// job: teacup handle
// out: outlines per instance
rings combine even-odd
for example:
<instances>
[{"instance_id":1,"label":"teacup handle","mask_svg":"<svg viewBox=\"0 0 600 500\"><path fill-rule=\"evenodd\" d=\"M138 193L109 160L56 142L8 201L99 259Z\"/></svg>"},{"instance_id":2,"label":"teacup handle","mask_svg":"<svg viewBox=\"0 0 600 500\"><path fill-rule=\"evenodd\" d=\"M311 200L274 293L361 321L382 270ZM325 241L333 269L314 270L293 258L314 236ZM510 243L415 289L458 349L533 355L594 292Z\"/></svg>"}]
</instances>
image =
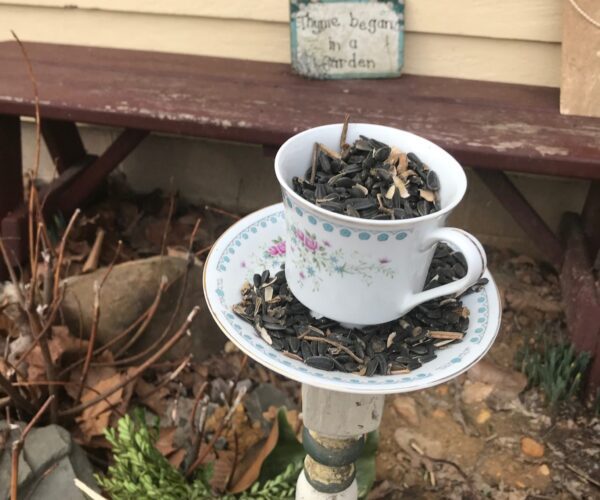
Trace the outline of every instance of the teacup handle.
<instances>
[{"instance_id":1,"label":"teacup handle","mask_svg":"<svg viewBox=\"0 0 600 500\"><path fill-rule=\"evenodd\" d=\"M482 275L486 267L487 261L485 252L481 244L474 236L460 229L443 227L435 230L425 242L425 246L428 247L439 242L446 242L464 254L467 265L467 272L464 277L456 281L425 291L420 292L406 298L401 305L399 314L402 315L408 312L416 306L428 301L440 297L460 293L476 283Z\"/></svg>"}]
</instances>

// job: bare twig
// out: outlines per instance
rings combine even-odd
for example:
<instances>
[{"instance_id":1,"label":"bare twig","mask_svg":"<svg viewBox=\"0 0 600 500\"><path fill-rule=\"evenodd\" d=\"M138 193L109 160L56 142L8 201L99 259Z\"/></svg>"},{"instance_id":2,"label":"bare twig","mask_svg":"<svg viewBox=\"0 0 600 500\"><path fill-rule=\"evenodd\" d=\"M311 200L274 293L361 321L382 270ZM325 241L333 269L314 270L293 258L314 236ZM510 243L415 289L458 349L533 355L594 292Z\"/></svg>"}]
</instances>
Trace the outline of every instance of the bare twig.
<instances>
[{"instance_id":1,"label":"bare twig","mask_svg":"<svg viewBox=\"0 0 600 500\"><path fill-rule=\"evenodd\" d=\"M154 302L146 311L122 332L117 335L108 342L102 346L97 348L93 352L93 356L97 356L117 343L127 336L143 322L145 322L147 318L150 314L154 306ZM84 363L84 358L81 358L65 368L59 373L59 378L61 378L67 373ZM98 363L92 363L93 366L103 366L106 364ZM111 363L107 363L106 366L113 364ZM160 288L158 293L161 293Z\"/></svg>"},{"instance_id":2,"label":"bare twig","mask_svg":"<svg viewBox=\"0 0 600 500\"><path fill-rule=\"evenodd\" d=\"M76 209L71 218L68 224L62 237L60 245L57 259L55 264L54 277L54 282L53 297L58 296L58 289L60 285L60 274L66 246L69 234L76 220L80 213L80 209Z\"/></svg>"},{"instance_id":3,"label":"bare twig","mask_svg":"<svg viewBox=\"0 0 600 500\"><path fill-rule=\"evenodd\" d=\"M231 218L235 220L239 220L241 217L238 215L216 207L208 206L210 205L205 205L205 210L211 211Z\"/></svg>"},{"instance_id":4,"label":"bare twig","mask_svg":"<svg viewBox=\"0 0 600 500\"><path fill-rule=\"evenodd\" d=\"M7 379L0 372L0 386L12 401L14 405L22 410L27 413L31 415L35 414L35 409L32 404L28 401L19 393L18 389L14 388L10 381Z\"/></svg>"},{"instance_id":5,"label":"bare twig","mask_svg":"<svg viewBox=\"0 0 600 500\"><path fill-rule=\"evenodd\" d=\"M120 388L124 387L130 383L143 373L147 368L161 357L175 345L182 337L188 333L189 327L200 310L200 306L196 306L190 313L180 328L172 337L168 339L160 349L142 364L134 369L127 377L100 395L86 402L73 407L60 413L59 416L64 417L78 414L85 409L95 404L109 396Z\"/></svg>"},{"instance_id":6,"label":"bare twig","mask_svg":"<svg viewBox=\"0 0 600 500\"><path fill-rule=\"evenodd\" d=\"M24 429L18 439L12 443L11 468L11 500L18 500L17 496L18 494L18 476L19 456L27 436L30 431L36 424L54 399L52 394L35 414L31 420Z\"/></svg>"},{"instance_id":7,"label":"bare twig","mask_svg":"<svg viewBox=\"0 0 600 500\"><path fill-rule=\"evenodd\" d=\"M98 327L100 316L100 285L98 281L94 281L93 286L94 290L93 309L93 316L90 337L88 343L88 347L80 379L80 384L75 401L79 401L82 395L83 389L90 365L93 353L95 341L97 334Z\"/></svg>"},{"instance_id":8,"label":"bare twig","mask_svg":"<svg viewBox=\"0 0 600 500\"><path fill-rule=\"evenodd\" d=\"M238 406L241 404L242 400L246 393L246 388L242 388L238 393L233 404L226 415L221 421L218 427L208 445L198 456L194 462L190 466L186 472L186 477L190 477L193 472L201 465L206 457L212 450L216 442L220 437L223 431L230 421Z\"/></svg>"},{"instance_id":9,"label":"bare twig","mask_svg":"<svg viewBox=\"0 0 600 500\"><path fill-rule=\"evenodd\" d=\"M168 324L156 341L143 351L127 358L124 358L113 363L114 366L123 366L142 359L151 352L165 340L174 325L181 308L187 287L190 272L195 263L194 255L192 252L192 246L197 232L200 226L201 219L199 217L189 238L188 257L187 264L184 272L180 290L175 307L171 316Z\"/></svg>"},{"instance_id":10,"label":"bare twig","mask_svg":"<svg viewBox=\"0 0 600 500\"><path fill-rule=\"evenodd\" d=\"M108 499L99 494L80 480L75 477L74 482L75 486L86 495L90 497L93 500L108 500Z\"/></svg>"},{"instance_id":11,"label":"bare twig","mask_svg":"<svg viewBox=\"0 0 600 500\"><path fill-rule=\"evenodd\" d=\"M190 362L193 356L194 355L190 354L184 358L184 359L175 370L168 375L160 382L145 394L139 396L140 400L143 400L153 395L170 382L176 379L177 377Z\"/></svg>"},{"instance_id":12,"label":"bare twig","mask_svg":"<svg viewBox=\"0 0 600 500\"><path fill-rule=\"evenodd\" d=\"M51 327L53 323L62 301L63 295L61 290L58 297L50 307L50 312L47 319L45 324L40 333L33 337L32 343L28 347L25 351L19 358L17 362L15 367L18 368L27 358L39 342L43 336L47 334Z\"/></svg>"},{"instance_id":13,"label":"bare twig","mask_svg":"<svg viewBox=\"0 0 600 500\"><path fill-rule=\"evenodd\" d=\"M34 96L35 120L36 127L35 132L35 142L36 146L35 150L34 163L30 180L28 206L28 220L30 268L34 269L36 256L34 253L34 228L34 214L37 207L37 191L35 187L35 179L37 178L39 170L41 146L41 122L40 115L39 94L37 82L29 56L24 45L14 31L10 31L19 46L27 67L29 79L32 85Z\"/></svg>"},{"instance_id":14,"label":"bare twig","mask_svg":"<svg viewBox=\"0 0 600 500\"><path fill-rule=\"evenodd\" d=\"M138 329L122 347L115 353L115 358L119 358L124 353L132 346L133 346L145 331L151 322L155 315L164 292L167 287L167 280L166 276L163 276L159 285L158 291L146 317Z\"/></svg>"},{"instance_id":15,"label":"bare twig","mask_svg":"<svg viewBox=\"0 0 600 500\"><path fill-rule=\"evenodd\" d=\"M105 235L106 234L103 228L99 227L98 226L93 246L83 266L82 271L84 273L95 270L98 268L99 259Z\"/></svg>"},{"instance_id":16,"label":"bare twig","mask_svg":"<svg viewBox=\"0 0 600 500\"><path fill-rule=\"evenodd\" d=\"M100 294L103 286L113 269L115 263L119 256L122 244L120 240L115 254L100 283L94 281L93 286L94 290L93 315L90 336L88 343L88 346L80 380L80 386L75 401L79 401L81 397L93 354L100 318Z\"/></svg>"},{"instance_id":17,"label":"bare twig","mask_svg":"<svg viewBox=\"0 0 600 500\"><path fill-rule=\"evenodd\" d=\"M570 470L582 479L588 483L595 486L595 487L600 488L600 482L594 479L587 474L576 467L573 466L567 463L563 464Z\"/></svg>"},{"instance_id":18,"label":"bare twig","mask_svg":"<svg viewBox=\"0 0 600 500\"><path fill-rule=\"evenodd\" d=\"M170 196L169 207L167 218L165 222L165 225L163 233L160 253L161 257L165 255L167 240L173 214L175 205L175 191L172 191Z\"/></svg>"}]
</instances>

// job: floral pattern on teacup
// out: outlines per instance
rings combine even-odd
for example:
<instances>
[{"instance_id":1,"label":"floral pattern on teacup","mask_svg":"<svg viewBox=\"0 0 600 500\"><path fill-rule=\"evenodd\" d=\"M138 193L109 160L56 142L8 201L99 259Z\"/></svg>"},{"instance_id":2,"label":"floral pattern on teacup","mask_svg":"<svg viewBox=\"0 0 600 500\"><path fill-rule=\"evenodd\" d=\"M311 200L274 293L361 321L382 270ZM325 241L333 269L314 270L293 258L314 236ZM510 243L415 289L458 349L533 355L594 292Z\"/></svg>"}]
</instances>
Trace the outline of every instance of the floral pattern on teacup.
<instances>
[{"instance_id":1,"label":"floral pattern on teacup","mask_svg":"<svg viewBox=\"0 0 600 500\"><path fill-rule=\"evenodd\" d=\"M308 284L312 285L313 290L319 290L325 275L340 277L348 275L357 275L362 277L368 286L372 284L375 276L380 275L390 278L394 278L396 272L389 266L390 260L386 258L380 258L369 261L356 251L352 251L348 256L342 248L333 248L330 242L324 239L319 239L316 234L298 226L292 224L289 231L290 239L289 251L299 274L301 286Z\"/></svg>"}]
</instances>

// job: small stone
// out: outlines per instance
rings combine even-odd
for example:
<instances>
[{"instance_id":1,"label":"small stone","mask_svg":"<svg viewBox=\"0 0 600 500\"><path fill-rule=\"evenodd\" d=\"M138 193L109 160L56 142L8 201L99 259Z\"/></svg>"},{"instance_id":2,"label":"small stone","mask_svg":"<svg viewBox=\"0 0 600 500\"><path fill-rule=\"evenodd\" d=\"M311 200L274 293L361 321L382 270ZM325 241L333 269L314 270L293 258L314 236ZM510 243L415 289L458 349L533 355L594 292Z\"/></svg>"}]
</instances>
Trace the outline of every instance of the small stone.
<instances>
[{"instance_id":1,"label":"small stone","mask_svg":"<svg viewBox=\"0 0 600 500\"><path fill-rule=\"evenodd\" d=\"M445 410L438 408L436 408L431 414L433 418L440 419L446 418L448 415L448 414Z\"/></svg>"},{"instance_id":2,"label":"small stone","mask_svg":"<svg viewBox=\"0 0 600 500\"><path fill-rule=\"evenodd\" d=\"M481 409L476 418L476 423L480 425L484 424L490 419L492 415L490 411L486 408L482 409L482 411Z\"/></svg>"},{"instance_id":3,"label":"small stone","mask_svg":"<svg viewBox=\"0 0 600 500\"><path fill-rule=\"evenodd\" d=\"M227 354L238 352L239 350L231 341L227 341L225 344L224 349Z\"/></svg>"},{"instance_id":4,"label":"small stone","mask_svg":"<svg viewBox=\"0 0 600 500\"><path fill-rule=\"evenodd\" d=\"M409 396L398 396L393 400L393 405L396 412L409 424L413 426L417 426L420 420L418 411L415 400Z\"/></svg>"},{"instance_id":5,"label":"small stone","mask_svg":"<svg viewBox=\"0 0 600 500\"><path fill-rule=\"evenodd\" d=\"M545 476L549 476L550 475L550 471L549 467L545 464L542 464L538 469L538 473L541 475Z\"/></svg>"},{"instance_id":6,"label":"small stone","mask_svg":"<svg viewBox=\"0 0 600 500\"><path fill-rule=\"evenodd\" d=\"M440 396L445 396L447 395L449 391L448 386L446 383L435 388L435 392Z\"/></svg>"},{"instance_id":7,"label":"small stone","mask_svg":"<svg viewBox=\"0 0 600 500\"><path fill-rule=\"evenodd\" d=\"M48 425L50 426L36 428L32 429L25 441L23 450L26 459L32 469L38 471L46 469L49 465L60 460L71 452L71 438L68 432L63 428L56 425Z\"/></svg>"},{"instance_id":8,"label":"small stone","mask_svg":"<svg viewBox=\"0 0 600 500\"><path fill-rule=\"evenodd\" d=\"M515 484L515 486L522 489L526 488L527 485L523 482L520 480L516 480L514 484Z\"/></svg>"},{"instance_id":9,"label":"small stone","mask_svg":"<svg viewBox=\"0 0 600 500\"><path fill-rule=\"evenodd\" d=\"M465 404L470 404L479 403L485 401L492 392L493 386L486 384L482 382L476 382L466 381L463 387L462 395L462 399Z\"/></svg>"},{"instance_id":10,"label":"small stone","mask_svg":"<svg viewBox=\"0 0 600 500\"><path fill-rule=\"evenodd\" d=\"M539 458L543 457L545 450L544 445L533 439L529 437L521 437L521 449L524 454L531 457L535 458Z\"/></svg>"},{"instance_id":11,"label":"small stone","mask_svg":"<svg viewBox=\"0 0 600 500\"><path fill-rule=\"evenodd\" d=\"M470 382L489 385L492 389L491 393L494 398L500 405L515 400L518 396L525 388L527 384L527 379L522 373L501 367L486 359L481 361L468 371L467 375Z\"/></svg>"}]
</instances>

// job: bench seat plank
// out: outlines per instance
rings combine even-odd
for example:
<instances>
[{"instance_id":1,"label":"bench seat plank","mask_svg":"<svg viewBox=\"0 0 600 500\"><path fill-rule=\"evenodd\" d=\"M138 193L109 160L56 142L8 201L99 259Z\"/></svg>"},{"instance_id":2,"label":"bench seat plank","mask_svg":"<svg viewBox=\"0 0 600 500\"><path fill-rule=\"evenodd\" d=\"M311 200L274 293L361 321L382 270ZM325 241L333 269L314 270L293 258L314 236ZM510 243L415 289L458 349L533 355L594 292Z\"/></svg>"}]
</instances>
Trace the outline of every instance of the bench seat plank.
<instances>
[{"instance_id":1,"label":"bench seat plank","mask_svg":"<svg viewBox=\"0 0 600 500\"><path fill-rule=\"evenodd\" d=\"M297 132L317 125L341 121L347 111L353 120L385 124L408 130L428 138L454 154L463 164L485 168L600 180L600 119L559 115L559 89L411 75L389 80L309 81L292 73L289 65L282 64L164 53L35 43L26 43L40 89L42 116L54 119L276 146ZM0 114L33 115L32 93L24 62L15 42L1 42L0 47Z\"/></svg>"}]
</instances>

